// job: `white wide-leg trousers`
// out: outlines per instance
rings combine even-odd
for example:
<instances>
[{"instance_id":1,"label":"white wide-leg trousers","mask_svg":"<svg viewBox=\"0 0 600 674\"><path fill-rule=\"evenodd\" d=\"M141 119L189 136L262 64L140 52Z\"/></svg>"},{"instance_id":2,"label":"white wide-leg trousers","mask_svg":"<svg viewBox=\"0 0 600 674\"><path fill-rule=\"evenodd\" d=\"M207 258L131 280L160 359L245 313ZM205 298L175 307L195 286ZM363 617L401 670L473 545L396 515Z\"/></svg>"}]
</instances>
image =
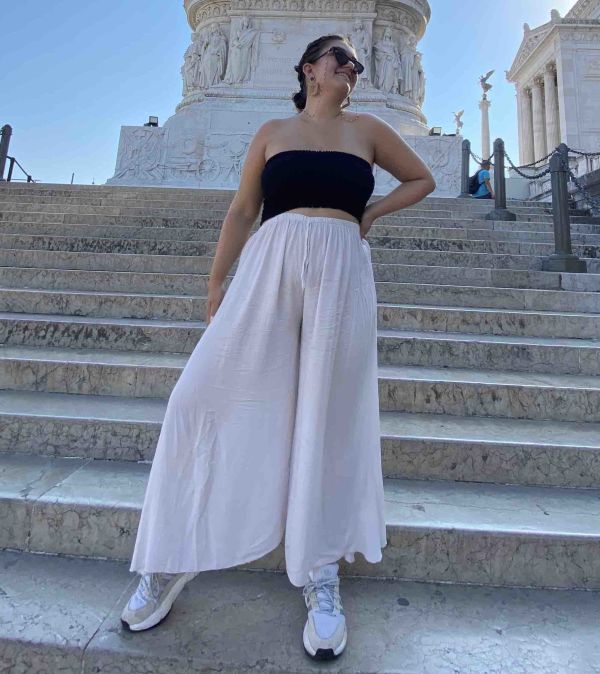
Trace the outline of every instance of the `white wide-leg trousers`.
<instances>
[{"instance_id":1,"label":"white wide-leg trousers","mask_svg":"<svg viewBox=\"0 0 600 674\"><path fill-rule=\"evenodd\" d=\"M376 296L369 243L361 238L358 224L347 220L285 212L265 221L244 245L235 274L216 313L194 349L169 398L146 489L130 571L178 573L227 568L259 559L277 547L285 534L286 573L294 587L307 584L310 569L344 558L351 563L357 550L372 564L381 561L386 541L379 419Z\"/></svg>"}]
</instances>

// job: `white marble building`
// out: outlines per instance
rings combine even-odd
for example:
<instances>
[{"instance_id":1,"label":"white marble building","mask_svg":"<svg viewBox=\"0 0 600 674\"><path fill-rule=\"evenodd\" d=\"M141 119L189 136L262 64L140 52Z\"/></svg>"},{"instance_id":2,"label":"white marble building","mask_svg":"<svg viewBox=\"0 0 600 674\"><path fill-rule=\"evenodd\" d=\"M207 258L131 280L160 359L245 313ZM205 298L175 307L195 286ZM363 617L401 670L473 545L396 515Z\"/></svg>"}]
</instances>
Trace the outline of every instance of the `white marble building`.
<instances>
[{"instance_id":1,"label":"white marble building","mask_svg":"<svg viewBox=\"0 0 600 674\"><path fill-rule=\"evenodd\" d=\"M193 31L191 41L184 54L181 75L183 81L182 100L163 127L122 127L115 173L108 184L196 187L224 189L237 189L247 148L257 128L269 118L294 116L295 108L291 97L299 87L294 65L298 63L307 44L321 34L336 33L349 37L366 67L352 95L349 110L368 111L388 121L429 164L438 182L438 195L456 196L460 191L460 137L429 137L427 122L422 110L426 89L426 79L417 45L425 32L431 14L428 0L185 0L184 5L188 22ZM375 166L375 194L385 193L398 183L391 175Z\"/></svg>"},{"instance_id":2,"label":"white marble building","mask_svg":"<svg viewBox=\"0 0 600 674\"><path fill-rule=\"evenodd\" d=\"M523 41L506 78L516 86L519 131L519 164L528 164L543 158L562 142L572 148L586 152L600 151L600 0L578 0L563 19L556 9L552 11L550 21L534 30L525 23ZM581 173L595 167L581 159L577 170Z\"/></svg>"}]
</instances>

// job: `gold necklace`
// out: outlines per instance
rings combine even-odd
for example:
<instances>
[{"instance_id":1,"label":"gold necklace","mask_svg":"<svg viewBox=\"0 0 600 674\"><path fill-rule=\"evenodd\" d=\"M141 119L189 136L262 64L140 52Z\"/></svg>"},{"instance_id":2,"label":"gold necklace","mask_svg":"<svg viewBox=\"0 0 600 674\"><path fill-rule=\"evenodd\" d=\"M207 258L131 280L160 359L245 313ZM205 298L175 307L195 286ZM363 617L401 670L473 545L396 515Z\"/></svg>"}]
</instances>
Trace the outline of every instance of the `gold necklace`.
<instances>
[{"instance_id":1,"label":"gold necklace","mask_svg":"<svg viewBox=\"0 0 600 674\"><path fill-rule=\"evenodd\" d=\"M301 114L304 114L312 119L314 119L314 115L310 114L304 107ZM337 117L342 115L343 111L341 109L335 116L330 119L334 119Z\"/></svg>"}]
</instances>

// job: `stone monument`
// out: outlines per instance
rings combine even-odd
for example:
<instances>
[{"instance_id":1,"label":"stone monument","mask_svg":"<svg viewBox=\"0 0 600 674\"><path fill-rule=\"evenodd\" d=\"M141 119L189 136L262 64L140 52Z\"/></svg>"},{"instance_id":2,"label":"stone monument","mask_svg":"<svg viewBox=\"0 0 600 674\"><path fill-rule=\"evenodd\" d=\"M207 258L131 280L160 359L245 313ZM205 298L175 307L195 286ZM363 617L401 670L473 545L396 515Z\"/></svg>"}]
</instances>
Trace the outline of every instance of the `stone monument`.
<instances>
[{"instance_id":1,"label":"stone monument","mask_svg":"<svg viewBox=\"0 0 600 674\"><path fill-rule=\"evenodd\" d=\"M351 96L350 110L370 112L389 122L430 166L437 180L439 195L454 195L460 186L460 139L453 137L429 137L427 121L422 111L426 87L426 79L417 45L424 34L430 17L428 0L185 0L184 5L188 21L193 31L181 66L182 100L163 127L122 127L115 172L107 184L191 187L219 189L237 189L247 148L258 127L269 118L293 116L297 112L290 96L299 88L294 65L298 63L307 44L322 34L336 33L349 38L365 68ZM396 178L375 165L375 194L385 193L397 184Z\"/></svg>"},{"instance_id":2,"label":"stone monument","mask_svg":"<svg viewBox=\"0 0 600 674\"><path fill-rule=\"evenodd\" d=\"M488 80L495 71L491 70L485 75L480 77L480 82L483 92L482 99L479 104L482 115L482 127L481 135L482 139L481 144L481 158L485 160L489 159L491 156L490 129L489 124L489 108L491 107L491 103L487 97L488 92L493 88L493 85L489 84Z\"/></svg>"}]
</instances>

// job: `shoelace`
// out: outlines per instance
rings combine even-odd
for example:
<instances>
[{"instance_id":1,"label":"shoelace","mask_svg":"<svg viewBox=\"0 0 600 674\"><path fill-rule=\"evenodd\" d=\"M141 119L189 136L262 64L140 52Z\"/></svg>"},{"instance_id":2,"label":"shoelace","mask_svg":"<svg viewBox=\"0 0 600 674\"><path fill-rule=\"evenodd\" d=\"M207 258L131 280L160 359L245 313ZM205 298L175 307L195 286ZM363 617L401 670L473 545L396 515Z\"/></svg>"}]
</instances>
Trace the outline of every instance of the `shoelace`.
<instances>
[{"instance_id":1,"label":"shoelace","mask_svg":"<svg viewBox=\"0 0 600 674\"><path fill-rule=\"evenodd\" d=\"M307 608L310 605L309 594L315 590L319 611L332 614L332 616L339 607L336 602L337 596L337 590L338 578L332 578L319 581L310 581L303 587L303 594Z\"/></svg>"},{"instance_id":2,"label":"shoelace","mask_svg":"<svg viewBox=\"0 0 600 674\"><path fill-rule=\"evenodd\" d=\"M148 574L143 574L139 590L142 596L146 599L151 599L156 600L165 584L170 580L170 575L153 573Z\"/></svg>"}]
</instances>

